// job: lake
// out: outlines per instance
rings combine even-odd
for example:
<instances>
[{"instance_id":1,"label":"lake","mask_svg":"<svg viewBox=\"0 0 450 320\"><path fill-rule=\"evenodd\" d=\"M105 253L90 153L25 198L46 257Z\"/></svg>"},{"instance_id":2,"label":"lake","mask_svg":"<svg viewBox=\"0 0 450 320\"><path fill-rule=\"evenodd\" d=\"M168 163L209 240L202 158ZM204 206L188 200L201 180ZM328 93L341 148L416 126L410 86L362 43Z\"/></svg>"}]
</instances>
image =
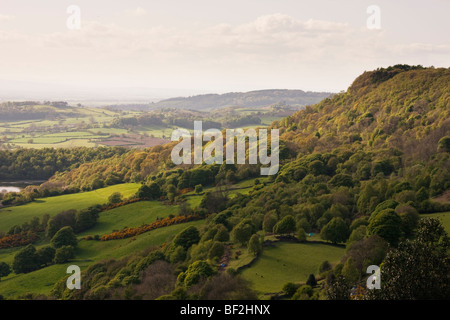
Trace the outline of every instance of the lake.
<instances>
[{"instance_id":1,"label":"lake","mask_svg":"<svg viewBox=\"0 0 450 320\"><path fill-rule=\"evenodd\" d=\"M21 188L8 186L0 186L0 193L16 192L20 192L21 190Z\"/></svg>"},{"instance_id":2,"label":"lake","mask_svg":"<svg viewBox=\"0 0 450 320\"><path fill-rule=\"evenodd\" d=\"M34 181L12 181L14 182L8 181L9 182L4 181L0 181L0 193L9 192L19 192L24 188L30 185L39 185L45 181L40 180L36 180Z\"/></svg>"}]
</instances>

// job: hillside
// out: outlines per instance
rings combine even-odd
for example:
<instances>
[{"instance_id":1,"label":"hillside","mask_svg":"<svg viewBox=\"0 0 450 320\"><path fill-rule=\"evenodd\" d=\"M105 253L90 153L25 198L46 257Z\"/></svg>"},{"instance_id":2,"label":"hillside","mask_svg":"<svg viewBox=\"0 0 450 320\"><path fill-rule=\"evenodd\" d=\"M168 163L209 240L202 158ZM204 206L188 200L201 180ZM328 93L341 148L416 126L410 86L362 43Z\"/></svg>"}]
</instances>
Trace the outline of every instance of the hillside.
<instances>
[{"instance_id":1,"label":"hillside","mask_svg":"<svg viewBox=\"0 0 450 320\"><path fill-rule=\"evenodd\" d=\"M0 224L10 227L3 243L12 238L34 242L37 247L51 246L54 241L43 234L55 229L56 218L60 227L74 225L78 239L77 248L71 261L83 264L83 289L75 292L67 290L59 263L34 266L37 270L13 273L0 282L0 288L17 295L28 291L13 292L12 284L27 281L31 292L42 293L51 298L70 299L245 299L265 298L291 299L351 299L351 287L360 286L360 299L437 299L450 297L448 218L450 204L443 195L450 189L450 94L449 89L450 69L399 65L366 72L357 78L345 93L337 94L270 125L280 130L280 169L277 175L261 177L258 165L173 165L169 155L175 142L80 164L77 168L58 173L39 188L28 188L25 192L35 202L21 206L0 208ZM116 187L103 188L114 183L120 191L117 206L88 208L89 192L102 194L98 201L103 201ZM382 265L383 290L368 292L365 288L368 265ZM41 226L39 238L30 226L37 226L40 218L28 221L37 213L45 211L45 203L54 203L48 224ZM0 250L0 261L12 264L21 246ZM56 282L52 287L38 288L30 282L34 275ZM74 194L49 198L43 195L48 188L54 195L70 189ZM86 226L82 216L98 212L98 219ZM71 221L66 217L76 213L56 212L71 209L80 210ZM14 225L14 213L19 214L21 225ZM166 221L178 221L178 225L165 224Z\"/></svg>"},{"instance_id":2,"label":"hillside","mask_svg":"<svg viewBox=\"0 0 450 320\"><path fill-rule=\"evenodd\" d=\"M273 127L279 128L284 132L283 139L294 143L301 151L306 152L329 150L345 145L359 144L374 149L388 147L398 149L406 153L407 158L421 159L425 160L436 151L437 144L440 138L449 134L450 126L450 90L448 84L450 80L450 69L421 68L404 71L401 67L397 68L391 67L396 70L390 78L379 80L380 74L384 74L386 69L381 69L377 71L366 72L357 78L345 93L339 94L330 99L326 99L314 106L309 106L304 110L273 124Z\"/></svg>"},{"instance_id":3,"label":"hillside","mask_svg":"<svg viewBox=\"0 0 450 320\"><path fill-rule=\"evenodd\" d=\"M182 97L167 99L149 105L153 108L175 108L201 110L202 109L216 109L224 107L236 106L247 107L260 107L278 103L303 106L316 103L325 98L331 95L331 93L325 92L307 92L300 90L261 90L242 93L209 94L186 97Z\"/></svg>"},{"instance_id":4,"label":"hillside","mask_svg":"<svg viewBox=\"0 0 450 320\"><path fill-rule=\"evenodd\" d=\"M283 119L272 123L271 127L280 129L280 139L282 146L287 146L290 151L282 153L281 163L289 162L291 157L298 154L304 155L319 152L331 152L336 149L343 150L347 148L354 151L361 149L373 151L378 150L391 153L397 150L402 153L402 161L429 160L431 156L437 152L438 142L442 137L450 135L450 94L448 86L450 75L450 69L421 68L407 71L398 68L398 74L384 81L375 83L369 79L379 71L367 72L357 78L347 92L335 95ZM140 151L131 151L125 155L98 162L88 163L75 170L55 176L52 181L61 181L66 184L81 187L91 184L94 176L106 179L110 170L119 176L121 182L129 182L136 178L145 180L148 176L162 168L171 168L170 151L174 144L173 143Z\"/></svg>"}]
</instances>

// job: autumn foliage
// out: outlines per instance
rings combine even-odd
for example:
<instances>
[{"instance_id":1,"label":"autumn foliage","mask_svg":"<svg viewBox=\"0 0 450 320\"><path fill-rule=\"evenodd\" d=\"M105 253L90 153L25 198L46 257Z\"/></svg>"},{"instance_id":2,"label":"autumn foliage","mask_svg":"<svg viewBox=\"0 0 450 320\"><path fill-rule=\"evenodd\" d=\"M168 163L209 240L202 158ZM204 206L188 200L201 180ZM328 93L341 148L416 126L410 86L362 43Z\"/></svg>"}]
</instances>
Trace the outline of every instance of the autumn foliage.
<instances>
[{"instance_id":1,"label":"autumn foliage","mask_svg":"<svg viewBox=\"0 0 450 320\"><path fill-rule=\"evenodd\" d=\"M102 212L110 210L133 203L138 202L143 200L145 199L139 198L133 198L118 202L120 203L111 204L103 206L100 212Z\"/></svg>"},{"instance_id":2,"label":"autumn foliage","mask_svg":"<svg viewBox=\"0 0 450 320\"><path fill-rule=\"evenodd\" d=\"M0 249L7 248L17 247L26 245L34 242L39 239L39 235L37 233L33 232L23 232L15 234L9 235L3 236L5 237L0 238Z\"/></svg>"},{"instance_id":3,"label":"autumn foliage","mask_svg":"<svg viewBox=\"0 0 450 320\"><path fill-rule=\"evenodd\" d=\"M150 224L137 227L128 227L118 231L108 234L102 236L100 240L104 241L128 238L159 228L187 222L197 220L201 218L200 216L196 215L190 215L186 216L178 216L171 218L170 217L158 220Z\"/></svg>"}]
</instances>

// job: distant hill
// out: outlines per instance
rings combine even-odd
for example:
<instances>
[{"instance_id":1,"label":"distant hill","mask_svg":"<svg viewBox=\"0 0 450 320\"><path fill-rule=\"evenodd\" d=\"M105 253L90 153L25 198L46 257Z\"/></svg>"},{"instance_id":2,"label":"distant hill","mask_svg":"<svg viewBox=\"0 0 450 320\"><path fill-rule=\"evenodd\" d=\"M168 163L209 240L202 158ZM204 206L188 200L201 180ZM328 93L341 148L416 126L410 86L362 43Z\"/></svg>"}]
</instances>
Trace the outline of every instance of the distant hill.
<instances>
[{"instance_id":1,"label":"distant hill","mask_svg":"<svg viewBox=\"0 0 450 320\"><path fill-rule=\"evenodd\" d=\"M334 95L278 121L274 121L270 127L280 129L280 141L286 144L291 154L310 154L320 152L332 152L336 150L372 152L381 158L388 157L380 150L392 150L403 155L402 160L409 165L417 161L429 161L438 151L438 142L444 137L450 135L449 127L449 92L448 88L450 69L396 66L389 68L365 72L356 79L346 92ZM134 150L124 155L83 165L79 168L54 177L52 181L60 181L67 185L83 186L91 183L96 178L106 179L109 173L119 172L124 182L130 182L132 176L137 174L144 179L163 168L170 168L173 164L170 159L170 154L173 143L146 150ZM208 95L177 100L192 102ZM223 95L211 95L210 101L217 100ZM251 93L245 94L250 101ZM289 162L289 159L282 159L282 162ZM254 104L257 97L264 96L256 94ZM166 101L177 101L175 98ZM286 90L286 94L292 90Z\"/></svg>"},{"instance_id":2,"label":"distant hill","mask_svg":"<svg viewBox=\"0 0 450 320\"><path fill-rule=\"evenodd\" d=\"M323 99L329 97L333 93L325 92L314 92L298 90L274 90L262 90L246 92L237 92L221 94L207 94L188 97L182 97L172 98L149 104L153 108L161 108L200 109L213 109L232 106L249 107L257 107L266 106L277 103L293 105L308 105L317 103Z\"/></svg>"}]
</instances>

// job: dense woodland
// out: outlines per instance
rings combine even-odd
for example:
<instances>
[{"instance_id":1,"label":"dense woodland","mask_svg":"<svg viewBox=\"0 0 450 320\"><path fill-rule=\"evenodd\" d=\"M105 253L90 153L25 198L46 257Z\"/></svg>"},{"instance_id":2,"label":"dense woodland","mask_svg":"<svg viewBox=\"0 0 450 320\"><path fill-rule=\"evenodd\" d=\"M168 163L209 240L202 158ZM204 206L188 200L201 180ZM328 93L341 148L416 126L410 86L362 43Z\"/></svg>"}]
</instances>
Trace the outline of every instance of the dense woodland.
<instances>
[{"instance_id":1,"label":"dense woodland","mask_svg":"<svg viewBox=\"0 0 450 320\"><path fill-rule=\"evenodd\" d=\"M286 104L299 105L306 105L315 103L330 95L330 93L324 92L307 92L300 90L259 90L250 92L238 93L233 92L222 94L212 94L198 95L190 97L185 97L166 99L150 105L153 108L169 108L192 109L197 110L235 106L241 106L254 107L265 106L281 102Z\"/></svg>"},{"instance_id":2,"label":"dense woodland","mask_svg":"<svg viewBox=\"0 0 450 320\"><path fill-rule=\"evenodd\" d=\"M169 157L174 143L143 150L134 150L77 164L76 168L55 174L47 183L48 188L60 191L70 189L83 191L123 182L139 182L143 184L135 198L157 199L174 204L183 204L186 190L215 186L214 190L205 192L199 207L181 206L180 216L198 216L206 219L206 228L187 227L161 248L149 248L147 252L131 254L127 259L105 261L93 265L83 272L85 284L82 290L68 291L63 278L53 289L53 297L69 299L214 299L251 299L257 297L250 285L241 279L236 270L228 269L225 273L217 271L215 265L224 252L227 243L248 247L256 256L264 249L262 235L270 233L298 241L305 241L305 233L313 232L329 243L345 245L346 252L340 263L332 266L326 260L320 268L320 276L323 281L319 291L314 278L304 285L289 283L284 286L285 298L302 299L395 299L450 298L449 237L438 220L420 218L419 213L450 211L449 202L435 200L450 188L450 69L400 65L364 73L358 77L346 92L333 96L272 124L272 128L280 128L280 172L263 183L257 181L248 194L229 197L228 185L259 176L259 167L252 165L226 165L174 166ZM382 265L382 278L388 290L368 292L364 289L367 265ZM28 189L18 198L35 193L41 191Z\"/></svg>"},{"instance_id":3,"label":"dense woodland","mask_svg":"<svg viewBox=\"0 0 450 320\"><path fill-rule=\"evenodd\" d=\"M55 149L51 148L39 149L19 149L10 151L8 150L0 150L0 181L35 180L47 180L57 172L62 172L77 167L83 163L95 161L126 153L128 150L121 147L113 147L109 148L105 147L94 148L79 147L81 148L63 149Z\"/></svg>"}]
</instances>

